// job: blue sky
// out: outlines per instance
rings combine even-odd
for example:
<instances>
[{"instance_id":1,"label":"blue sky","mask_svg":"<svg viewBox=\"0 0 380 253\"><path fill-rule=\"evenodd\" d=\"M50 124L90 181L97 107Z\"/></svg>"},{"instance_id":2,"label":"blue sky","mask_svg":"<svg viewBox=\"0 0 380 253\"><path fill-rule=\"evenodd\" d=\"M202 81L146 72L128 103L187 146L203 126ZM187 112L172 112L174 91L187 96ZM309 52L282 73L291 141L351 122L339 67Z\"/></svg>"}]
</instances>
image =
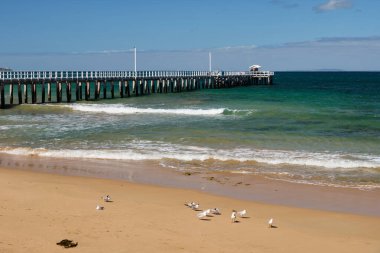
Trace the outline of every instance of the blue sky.
<instances>
[{"instance_id":1,"label":"blue sky","mask_svg":"<svg viewBox=\"0 0 380 253\"><path fill-rule=\"evenodd\" d=\"M161 69L208 69L208 52L211 51L213 56L213 69L243 70L252 64L261 64L265 69L276 70L308 70L331 69L354 70L380 70L380 0L238 0L232 1L218 0L142 0L138 1L106 0L13 0L1 2L2 13L0 17L1 30L0 49L0 66L21 70L32 69L56 70L60 69L103 70L113 69L117 70L133 68L133 55L131 50L135 45L138 49L138 70Z\"/></svg>"}]
</instances>

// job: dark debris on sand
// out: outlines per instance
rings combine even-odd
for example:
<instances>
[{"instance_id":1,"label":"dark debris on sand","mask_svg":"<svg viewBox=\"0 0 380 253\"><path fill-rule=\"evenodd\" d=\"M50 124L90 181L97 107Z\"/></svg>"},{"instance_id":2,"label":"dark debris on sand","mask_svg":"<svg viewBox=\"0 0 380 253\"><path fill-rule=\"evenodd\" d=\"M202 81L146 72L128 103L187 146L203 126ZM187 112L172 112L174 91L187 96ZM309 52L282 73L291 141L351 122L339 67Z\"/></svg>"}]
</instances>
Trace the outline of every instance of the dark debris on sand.
<instances>
[{"instance_id":1,"label":"dark debris on sand","mask_svg":"<svg viewBox=\"0 0 380 253\"><path fill-rule=\"evenodd\" d=\"M76 247L78 244L78 242L75 242L75 244L72 240L64 239L59 242L55 244L65 247L63 248L69 248Z\"/></svg>"}]
</instances>

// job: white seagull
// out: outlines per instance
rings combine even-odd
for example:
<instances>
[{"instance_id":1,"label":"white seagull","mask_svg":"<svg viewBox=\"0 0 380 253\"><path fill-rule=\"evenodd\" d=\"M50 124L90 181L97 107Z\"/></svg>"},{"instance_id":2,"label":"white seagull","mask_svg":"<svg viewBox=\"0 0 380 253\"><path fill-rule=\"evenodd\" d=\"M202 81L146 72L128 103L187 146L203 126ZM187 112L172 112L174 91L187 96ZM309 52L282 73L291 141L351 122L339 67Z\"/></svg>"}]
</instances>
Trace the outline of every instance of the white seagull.
<instances>
[{"instance_id":1,"label":"white seagull","mask_svg":"<svg viewBox=\"0 0 380 253\"><path fill-rule=\"evenodd\" d=\"M197 210L198 209L200 205L196 203L194 203L191 208L194 210Z\"/></svg>"},{"instance_id":2,"label":"white seagull","mask_svg":"<svg viewBox=\"0 0 380 253\"><path fill-rule=\"evenodd\" d=\"M238 212L238 215L241 217L245 217L247 213L247 212L244 208L244 210Z\"/></svg>"},{"instance_id":3,"label":"white seagull","mask_svg":"<svg viewBox=\"0 0 380 253\"><path fill-rule=\"evenodd\" d=\"M212 214L220 215L221 213L219 209L218 208L215 208L211 209L211 211Z\"/></svg>"},{"instance_id":4,"label":"white seagull","mask_svg":"<svg viewBox=\"0 0 380 253\"><path fill-rule=\"evenodd\" d=\"M231 220L234 224L236 221L236 211L234 210L232 210L231 219Z\"/></svg>"},{"instance_id":5,"label":"white seagull","mask_svg":"<svg viewBox=\"0 0 380 253\"><path fill-rule=\"evenodd\" d=\"M190 203L185 203L185 207L186 206L194 210L197 210L199 208L199 204L194 202L188 202Z\"/></svg>"},{"instance_id":6,"label":"white seagull","mask_svg":"<svg viewBox=\"0 0 380 253\"><path fill-rule=\"evenodd\" d=\"M105 203L106 202L110 202L111 201L111 197L109 195L105 195L107 196L102 197Z\"/></svg>"},{"instance_id":7,"label":"white seagull","mask_svg":"<svg viewBox=\"0 0 380 253\"><path fill-rule=\"evenodd\" d=\"M207 217L207 210L202 212L197 214L197 216L199 219L203 219L203 218Z\"/></svg>"},{"instance_id":8,"label":"white seagull","mask_svg":"<svg viewBox=\"0 0 380 253\"><path fill-rule=\"evenodd\" d=\"M271 228L273 227L273 218L271 218L268 222L268 227Z\"/></svg>"},{"instance_id":9,"label":"white seagull","mask_svg":"<svg viewBox=\"0 0 380 253\"><path fill-rule=\"evenodd\" d=\"M103 206L97 205L96 208L96 210L104 210L104 207Z\"/></svg>"}]
</instances>

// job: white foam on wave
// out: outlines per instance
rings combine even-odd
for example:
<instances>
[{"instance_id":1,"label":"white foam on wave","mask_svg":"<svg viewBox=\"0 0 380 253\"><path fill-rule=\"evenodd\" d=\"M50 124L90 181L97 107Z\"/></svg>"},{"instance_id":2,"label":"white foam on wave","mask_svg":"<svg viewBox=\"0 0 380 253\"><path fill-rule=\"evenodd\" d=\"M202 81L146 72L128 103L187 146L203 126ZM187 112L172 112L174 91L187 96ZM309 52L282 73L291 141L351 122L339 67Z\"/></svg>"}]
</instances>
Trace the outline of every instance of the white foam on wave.
<instances>
[{"instance_id":1,"label":"white foam on wave","mask_svg":"<svg viewBox=\"0 0 380 253\"><path fill-rule=\"evenodd\" d=\"M248 161L253 158L256 162L276 165L285 164L305 166L325 167L330 169L335 168L353 168L364 167L371 168L380 167L380 162L378 161L378 157L374 156L358 154L343 154L327 152L326 153L314 152L294 151L272 150L263 150L242 149L238 150L235 150L235 154L239 154L239 161Z\"/></svg>"},{"instance_id":2,"label":"white foam on wave","mask_svg":"<svg viewBox=\"0 0 380 253\"><path fill-rule=\"evenodd\" d=\"M26 125L28 126L22 125L2 125L1 127L0 125L0 130L9 130L22 128L26 127L30 127L32 125ZM34 124L33 125L34 127Z\"/></svg>"},{"instance_id":3,"label":"white foam on wave","mask_svg":"<svg viewBox=\"0 0 380 253\"><path fill-rule=\"evenodd\" d=\"M47 157L84 158L99 159L124 160L150 160L173 159L181 161L191 161L195 160L202 161L210 160L248 162L254 162L272 165L292 165L310 167L318 167L328 169L380 168L380 160L378 156L358 154L319 153L296 151L268 150L243 149L217 150L203 147L176 145L167 143L143 141L143 142L135 141L137 142L131 142L122 149L83 149L69 150L67 149L57 150L21 148L1 148L0 152L5 153L19 155L33 155Z\"/></svg>"},{"instance_id":4,"label":"white foam on wave","mask_svg":"<svg viewBox=\"0 0 380 253\"><path fill-rule=\"evenodd\" d=\"M175 109L153 108L141 108L124 105L110 104L111 105L105 104L89 104L85 105L79 104L72 105L67 105L64 107L68 107L75 111L89 112L94 113L121 114L168 114L200 116L208 116L219 115L223 114L225 108L201 109L190 109L186 108L180 109Z\"/></svg>"},{"instance_id":5,"label":"white foam on wave","mask_svg":"<svg viewBox=\"0 0 380 253\"><path fill-rule=\"evenodd\" d=\"M343 184L342 182L336 183L319 181L311 180L301 180L291 179L281 178L265 177L271 180L275 180L288 182L292 183L303 184L319 186L324 186L338 188L351 188L366 191L368 191L380 188L380 185L370 184L357 184L344 182Z\"/></svg>"}]
</instances>

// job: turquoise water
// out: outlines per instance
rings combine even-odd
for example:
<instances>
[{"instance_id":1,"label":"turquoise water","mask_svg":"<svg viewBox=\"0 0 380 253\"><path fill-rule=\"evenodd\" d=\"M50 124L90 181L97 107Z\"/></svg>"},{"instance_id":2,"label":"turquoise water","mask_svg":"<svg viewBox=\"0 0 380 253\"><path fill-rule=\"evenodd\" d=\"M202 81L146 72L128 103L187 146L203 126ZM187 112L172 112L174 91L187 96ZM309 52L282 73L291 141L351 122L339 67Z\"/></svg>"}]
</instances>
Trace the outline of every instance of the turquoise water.
<instances>
[{"instance_id":1,"label":"turquoise water","mask_svg":"<svg viewBox=\"0 0 380 253\"><path fill-rule=\"evenodd\" d=\"M5 153L47 156L129 160L155 160L162 166L177 170L194 171L212 170L258 174L275 179L306 183L365 188L380 187L380 73L360 72L285 72L276 74L274 86L259 86L214 90L205 90L172 94L153 94L149 96L102 100L69 104L23 105L0 111L0 150Z\"/></svg>"}]
</instances>

